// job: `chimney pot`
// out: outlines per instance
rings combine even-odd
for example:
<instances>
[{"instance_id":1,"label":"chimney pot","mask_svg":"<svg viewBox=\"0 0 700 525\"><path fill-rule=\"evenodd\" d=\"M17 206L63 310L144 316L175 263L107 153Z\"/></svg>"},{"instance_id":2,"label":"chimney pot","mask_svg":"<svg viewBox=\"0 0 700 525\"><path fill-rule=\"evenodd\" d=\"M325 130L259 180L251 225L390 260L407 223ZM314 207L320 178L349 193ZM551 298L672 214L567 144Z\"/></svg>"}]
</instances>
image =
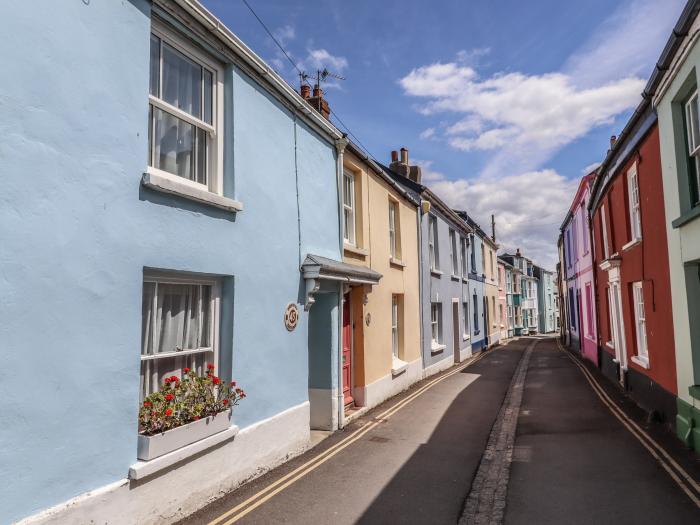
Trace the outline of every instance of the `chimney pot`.
<instances>
[{"instance_id":1,"label":"chimney pot","mask_svg":"<svg viewBox=\"0 0 700 525\"><path fill-rule=\"evenodd\" d=\"M301 96L305 99L307 99L310 97L310 93L311 91L310 86L306 85L302 85L301 88L300 92Z\"/></svg>"},{"instance_id":2,"label":"chimney pot","mask_svg":"<svg viewBox=\"0 0 700 525\"><path fill-rule=\"evenodd\" d=\"M615 144L617 140L617 136L616 135L612 135L610 138L610 147L612 148Z\"/></svg>"},{"instance_id":3,"label":"chimney pot","mask_svg":"<svg viewBox=\"0 0 700 525\"><path fill-rule=\"evenodd\" d=\"M408 151L406 148L402 147L400 150L401 154L401 163L404 164L408 165Z\"/></svg>"},{"instance_id":4,"label":"chimney pot","mask_svg":"<svg viewBox=\"0 0 700 525\"><path fill-rule=\"evenodd\" d=\"M313 96L315 97L319 97L323 95L322 89L317 85L315 85L313 91Z\"/></svg>"},{"instance_id":5,"label":"chimney pot","mask_svg":"<svg viewBox=\"0 0 700 525\"><path fill-rule=\"evenodd\" d=\"M392 150L391 153L391 162L398 162L398 151L394 150Z\"/></svg>"}]
</instances>

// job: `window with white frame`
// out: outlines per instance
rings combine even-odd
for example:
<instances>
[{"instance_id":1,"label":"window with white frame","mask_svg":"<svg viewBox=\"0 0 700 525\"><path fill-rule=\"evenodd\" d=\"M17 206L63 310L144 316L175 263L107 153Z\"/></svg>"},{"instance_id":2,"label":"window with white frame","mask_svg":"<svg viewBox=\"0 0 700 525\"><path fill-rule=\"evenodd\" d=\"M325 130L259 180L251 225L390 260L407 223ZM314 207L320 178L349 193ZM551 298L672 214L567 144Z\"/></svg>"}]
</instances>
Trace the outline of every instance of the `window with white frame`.
<instances>
[{"instance_id":1,"label":"window with white frame","mask_svg":"<svg viewBox=\"0 0 700 525\"><path fill-rule=\"evenodd\" d=\"M469 337L469 323L468 325L469 317L469 306L468 301L462 301L462 308L463 322L462 320L463 328L463 338Z\"/></svg>"},{"instance_id":2,"label":"window with white frame","mask_svg":"<svg viewBox=\"0 0 700 525\"><path fill-rule=\"evenodd\" d=\"M587 219L585 208L583 202L580 207L581 223L581 234L583 245L583 255L587 254L589 251L589 239L586 231Z\"/></svg>"},{"instance_id":3,"label":"window with white frame","mask_svg":"<svg viewBox=\"0 0 700 525\"><path fill-rule=\"evenodd\" d=\"M635 163L627 173L628 191L628 199L630 222L630 231L632 240L639 240L642 236L641 225L640 202L637 167Z\"/></svg>"},{"instance_id":4,"label":"window with white frame","mask_svg":"<svg viewBox=\"0 0 700 525\"><path fill-rule=\"evenodd\" d=\"M343 214L344 240L348 243L352 245L356 244L355 225L355 174L348 170L344 170L343 182Z\"/></svg>"},{"instance_id":5,"label":"window with white frame","mask_svg":"<svg viewBox=\"0 0 700 525\"><path fill-rule=\"evenodd\" d=\"M213 192L221 193L223 184L221 175L223 123L219 112L222 96L223 76L221 66L183 39L178 38L154 25L150 40L149 121L149 169L180 177L179 181L208 189Z\"/></svg>"},{"instance_id":6,"label":"window with white frame","mask_svg":"<svg viewBox=\"0 0 700 525\"><path fill-rule=\"evenodd\" d=\"M464 237L460 237L461 259L461 266L462 278L466 278L468 274L467 269L467 239Z\"/></svg>"},{"instance_id":7,"label":"window with white frame","mask_svg":"<svg viewBox=\"0 0 700 525\"><path fill-rule=\"evenodd\" d=\"M497 323L496 318L496 312L495 297L491 297L491 308L492 326L496 326Z\"/></svg>"},{"instance_id":8,"label":"window with white frame","mask_svg":"<svg viewBox=\"0 0 700 525\"><path fill-rule=\"evenodd\" d=\"M647 334L646 329L645 310L643 290L643 282L634 282L633 286L634 308L636 324L637 355L644 360L648 360Z\"/></svg>"},{"instance_id":9,"label":"window with white frame","mask_svg":"<svg viewBox=\"0 0 700 525\"><path fill-rule=\"evenodd\" d=\"M511 273L510 271L506 270L506 292L508 293L512 293Z\"/></svg>"},{"instance_id":10,"label":"window with white frame","mask_svg":"<svg viewBox=\"0 0 700 525\"><path fill-rule=\"evenodd\" d=\"M470 242L471 246L470 255L471 271L472 273L476 273L476 247L475 243L474 236L472 233L470 236Z\"/></svg>"},{"instance_id":11,"label":"window with white frame","mask_svg":"<svg viewBox=\"0 0 700 525\"><path fill-rule=\"evenodd\" d=\"M485 243L481 242L481 248L482 268L482 274L485 275L486 266L485 255L485 249L484 244Z\"/></svg>"},{"instance_id":12,"label":"window with white frame","mask_svg":"<svg viewBox=\"0 0 700 525\"><path fill-rule=\"evenodd\" d=\"M439 270L439 258L438 241L437 220L435 216L429 215L429 237L428 241L429 245L429 260L430 268L433 272Z\"/></svg>"},{"instance_id":13,"label":"window with white frame","mask_svg":"<svg viewBox=\"0 0 700 525\"><path fill-rule=\"evenodd\" d=\"M493 281L494 275L494 266L493 253L489 248L490 273L490 277Z\"/></svg>"},{"instance_id":14,"label":"window with white frame","mask_svg":"<svg viewBox=\"0 0 700 525\"><path fill-rule=\"evenodd\" d=\"M474 332L475 334L479 333L479 329L478 306L478 298L476 294L474 294L473 297L473 304L472 308L473 316L473 324Z\"/></svg>"},{"instance_id":15,"label":"window with white frame","mask_svg":"<svg viewBox=\"0 0 700 525\"><path fill-rule=\"evenodd\" d=\"M391 258L396 259L401 259L401 250L399 221L399 207L396 201L389 199L389 230L390 252Z\"/></svg>"},{"instance_id":16,"label":"window with white frame","mask_svg":"<svg viewBox=\"0 0 700 525\"><path fill-rule=\"evenodd\" d=\"M443 334L442 325L442 307L441 303L433 302L435 303L431 303L431 344L433 348L441 346L442 342L442 332Z\"/></svg>"},{"instance_id":17,"label":"window with white frame","mask_svg":"<svg viewBox=\"0 0 700 525\"><path fill-rule=\"evenodd\" d=\"M145 274L143 284L142 307L141 391L141 399L162 387L164 377L175 375L179 377L184 366L203 374L208 362L218 367L218 338L220 286L218 280L196 279L181 275L155 274Z\"/></svg>"},{"instance_id":18,"label":"window with white frame","mask_svg":"<svg viewBox=\"0 0 700 525\"><path fill-rule=\"evenodd\" d=\"M610 254L609 251L607 228L606 211L604 203L601 207L601 226L602 234L603 248L604 258L608 259Z\"/></svg>"},{"instance_id":19,"label":"window with white frame","mask_svg":"<svg viewBox=\"0 0 700 525\"><path fill-rule=\"evenodd\" d=\"M458 275L459 268L458 253L457 249L456 232L450 228L449 233L450 254L452 269L452 275Z\"/></svg>"},{"instance_id":20,"label":"window with white frame","mask_svg":"<svg viewBox=\"0 0 700 525\"><path fill-rule=\"evenodd\" d=\"M504 325L504 320L503 305L501 304L499 304L499 324Z\"/></svg>"},{"instance_id":21,"label":"window with white frame","mask_svg":"<svg viewBox=\"0 0 700 525\"><path fill-rule=\"evenodd\" d=\"M685 105L685 122L688 150L688 169L691 198L691 204L694 206L700 203L700 131L699 112L698 93L696 90L689 98Z\"/></svg>"},{"instance_id":22,"label":"window with white frame","mask_svg":"<svg viewBox=\"0 0 700 525\"><path fill-rule=\"evenodd\" d=\"M400 297L397 295L392 295L392 352L394 357L399 358L400 344L400 330L401 326L400 319Z\"/></svg>"}]
</instances>

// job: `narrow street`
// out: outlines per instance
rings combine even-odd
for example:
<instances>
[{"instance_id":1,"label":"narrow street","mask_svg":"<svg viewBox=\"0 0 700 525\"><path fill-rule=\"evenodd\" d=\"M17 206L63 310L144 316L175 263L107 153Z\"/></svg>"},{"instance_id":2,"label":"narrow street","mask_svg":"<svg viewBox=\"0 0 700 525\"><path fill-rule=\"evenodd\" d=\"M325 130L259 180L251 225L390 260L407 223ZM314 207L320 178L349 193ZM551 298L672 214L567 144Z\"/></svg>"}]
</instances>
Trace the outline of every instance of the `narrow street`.
<instances>
[{"instance_id":1,"label":"narrow street","mask_svg":"<svg viewBox=\"0 0 700 525\"><path fill-rule=\"evenodd\" d=\"M434 378L424 381L355 421L343 431L335 433L312 450L219 499L181 523L191 524L430 523L700 523L696 465L679 460L685 468L680 471L659 462L630 432L603 402L576 362L558 347L555 339L520 338L477 357ZM678 484L666 469L682 481Z\"/></svg>"}]
</instances>

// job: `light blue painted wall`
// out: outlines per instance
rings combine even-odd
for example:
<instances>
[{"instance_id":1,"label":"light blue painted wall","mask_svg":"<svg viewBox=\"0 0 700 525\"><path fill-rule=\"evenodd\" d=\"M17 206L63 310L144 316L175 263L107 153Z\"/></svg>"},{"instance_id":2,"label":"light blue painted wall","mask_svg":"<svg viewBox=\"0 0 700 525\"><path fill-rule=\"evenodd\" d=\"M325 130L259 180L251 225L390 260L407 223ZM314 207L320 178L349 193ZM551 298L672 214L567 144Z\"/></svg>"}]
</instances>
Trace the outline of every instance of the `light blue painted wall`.
<instances>
[{"instance_id":1,"label":"light blue painted wall","mask_svg":"<svg viewBox=\"0 0 700 525\"><path fill-rule=\"evenodd\" d=\"M147 104L150 19L148 2L19 2L0 19L0 48L18 50L0 69L0 177L4 183L0 201L0 331L6 373L0 383L4 420L13 423L0 426L0 476L9 481L0 488L0 522L12 521L126 476L128 467L136 458L142 275L145 267L228 275L224 299L234 323L222 328L222 349L232 348L232 354L222 356L249 395L234 417L242 427L308 400L308 315L304 313L297 329L290 334L282 324L285 305L300 298L299 256L309 252L340 259L334 146L302 126L295 126L292 114L234 66L226 70L227 120L225 193L242 201L246 209L236 216L140 187L147 156ZM302 217L297 228L297 176Z\"/></svg>"},{"instance_id":2,"label":"light blue painted wall","mask_svg":"<svg viewBox=\"0 0 700 525\"><path fill-rule=\"evenodd\" d=\"M446 218L433 207L431 213L421 215L421 246L423 290L422 306L423 310L423 364L427 367L454 355L453 318L453 299L458 299L459 323L459 346L461 350L469 345L469 341L464 341L462 337L463 302L469 297L468 282L458 278L452 278L452 265L450 257L450 249L449 232L450 228L454 229L458 238L457 249L459 254L459 240L460 232L450 220ZM431 347L431 302L440 302L442 306L443 343L446 347L442 352L434 353ZM437 218L438 234L439 268L442 274L438 275L432 273L430 269L429 254L429 215ZM461 273L461 258L457 258L459 263L458 273Z\"/></svg>"},{"instance_id":3,"label":"light blue painted wall","mask_svg":"<svg viewBox=\"0 0 700 525\"><path fill-rule=\"evenodd\" d=\"M472 351L478 351L484 347L487 330L485 324L485 314L483 305L484 291L483 260L484 254L481 246L482 240L480 236L475 233L472 237L474 241L470 245L469 279L470 307L473 309L473 296L476 295L478 308L477 316L479 321L478 329L473 321L474 315L473 310L470 313L471 339ZM475 264L475 268L471 268L471 251L474 251ZM477 270L472 273L472 269Z\"/></svg>"}]
</instances>

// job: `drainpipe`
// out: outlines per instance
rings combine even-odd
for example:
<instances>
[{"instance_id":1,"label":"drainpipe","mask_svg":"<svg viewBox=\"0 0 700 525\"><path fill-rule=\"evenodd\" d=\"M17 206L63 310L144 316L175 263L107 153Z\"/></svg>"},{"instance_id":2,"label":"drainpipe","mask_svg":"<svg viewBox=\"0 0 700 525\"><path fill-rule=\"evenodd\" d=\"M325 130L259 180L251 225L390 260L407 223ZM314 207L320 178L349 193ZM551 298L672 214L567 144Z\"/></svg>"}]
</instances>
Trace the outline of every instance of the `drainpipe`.
<instances>
[{"instance_id":1,"label":"drainpipe","mask_svg":"<svg viewBox=\"0 0 700 525\"><path fill-rule=\"evenodd\" d=\"M343 316L343 308L344 286L342 282L339 285L338 312L338 331L337 344L338 350L337 385L338 421L338 429L344 428L344 401L342 384L343 350L343 332L342 328ZM340 259L342 260L344 245L343 202L343 158L345 148L349 142L344 134L343 137L335 140L335 144L337 155L336 168L337 188L338 222Z\"/></svg>"}]
</instances>

